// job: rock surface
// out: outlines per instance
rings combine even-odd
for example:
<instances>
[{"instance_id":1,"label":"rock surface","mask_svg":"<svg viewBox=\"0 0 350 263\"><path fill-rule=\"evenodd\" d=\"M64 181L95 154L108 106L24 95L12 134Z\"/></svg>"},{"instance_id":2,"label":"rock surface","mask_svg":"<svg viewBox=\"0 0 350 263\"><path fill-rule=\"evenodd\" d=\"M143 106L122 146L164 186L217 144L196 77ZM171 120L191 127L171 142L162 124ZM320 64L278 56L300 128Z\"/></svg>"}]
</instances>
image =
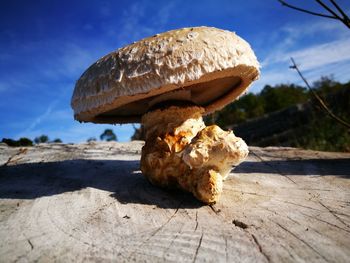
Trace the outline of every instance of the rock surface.
<instances>
[{"instance_id":1,"label":"rock surface","mask_svg":"<svg viewBox=\"0 0 350 263\"><path fill-rule=\"evenodd\" d=\"M231 172L224 185L224 191L219 203L213 206L204 206L189 194L177 191L170 192L155 187L148 183L139 170L139 161L142 142L124 143L46 144L25 148L10 148L0 144L0 262L25 261L60 262L112 261L117 262L143 261L152 262L193 262L197 261L224 262L349 262L350 251L350 154L307 151L291 148L251 148L248 160Z\"/></svg>"}]
</instances>

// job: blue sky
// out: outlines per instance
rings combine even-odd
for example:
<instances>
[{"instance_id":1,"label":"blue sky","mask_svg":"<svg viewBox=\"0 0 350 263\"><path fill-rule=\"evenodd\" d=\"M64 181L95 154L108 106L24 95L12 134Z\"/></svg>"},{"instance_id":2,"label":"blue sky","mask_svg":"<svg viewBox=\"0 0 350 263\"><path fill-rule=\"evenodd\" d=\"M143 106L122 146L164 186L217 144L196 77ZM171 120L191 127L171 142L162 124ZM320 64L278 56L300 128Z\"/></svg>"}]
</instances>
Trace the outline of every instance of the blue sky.
<instances>
[{"instance_id":1,"label":"blue sky","mask_svg":"<svg viewBox=\"0 0 350 263\"><path fill-rule=\"evenodd\" d=\"M4 137L17 139L23 137L33 138L46 133L51 139L60 138L65 142L83 142L90 137L98 138L105 128L112 128L118 136L119 141L128 141L133 131L132 125L108 125L80 123L74 121L70 101L75 82L86 68L102 56L124 45L150 35L176 28L198 26L212 26L234 31L249 42L254 50L262 66L262 76L251 88L251 92L259 92L266 84L291 83L302 84L295 72L289 69L289 58L293 56L310 81L316 81L320 76L331 75L337 80L345 82L350 80L350 31L340 22L300 13L282 6L276 0L216 1L87 1L58 1L52 0L34 1L0 1L0 139ZM289 2L317 11L322 11L313 1L289 0ZM337 1L349 14L350 0Z\"/></svg>"}]
</instances>

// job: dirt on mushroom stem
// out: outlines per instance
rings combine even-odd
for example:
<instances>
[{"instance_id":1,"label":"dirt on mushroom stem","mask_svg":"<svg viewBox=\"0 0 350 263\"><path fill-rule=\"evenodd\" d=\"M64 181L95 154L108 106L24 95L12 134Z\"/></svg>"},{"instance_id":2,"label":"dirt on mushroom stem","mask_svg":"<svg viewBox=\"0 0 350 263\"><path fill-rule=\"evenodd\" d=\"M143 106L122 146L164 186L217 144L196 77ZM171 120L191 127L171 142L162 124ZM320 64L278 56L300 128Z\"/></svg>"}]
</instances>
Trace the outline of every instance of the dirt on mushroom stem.
<instances>
[{"instance_id":1,"label":"dirt on mushroom stem","mask_svg":"<svg viewBox=\"0 0 350 263\"><path fill-rule=\"evenodd\" d=\"M155 109L147 113L142 117L142 121L146 134L146 142L142 150L141 163L141 170L148 180L155 185L167 188L178 188L190 192L198 199L205 203L209 204L217 202L222 192L223 182L232 168L242 162L248 156L248 147L242 139L237 137L230 131L223 131L220 127L213 125L206 127L203 121L202 116L205 110L201 107L193 105L180 105L176 106L169 106Z\"/></svg>"}]
</instances>

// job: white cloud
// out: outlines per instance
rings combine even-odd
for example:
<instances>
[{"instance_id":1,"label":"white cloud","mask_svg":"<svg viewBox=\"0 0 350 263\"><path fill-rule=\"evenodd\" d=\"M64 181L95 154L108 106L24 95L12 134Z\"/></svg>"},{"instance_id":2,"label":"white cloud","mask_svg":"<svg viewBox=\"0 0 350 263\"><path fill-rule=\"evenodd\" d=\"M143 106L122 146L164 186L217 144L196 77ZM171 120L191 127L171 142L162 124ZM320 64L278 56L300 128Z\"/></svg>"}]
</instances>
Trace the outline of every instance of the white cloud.
<instances>
[{"instance_id":1,"label":"white cloud","mask_svg":"<svg viewBox=\"0 0 350 263\"><path fill-rule=\"evenodd\" d=\"M345 61L350 59L350 54L349 50L350 44L350 37L346 39L342 39L330 42L324 44L314 45L310 47L305 48L290 52L287 51L272 58L270 57L269 62L264 65L266 67L272 64L289 61L292 56L295 59L303 70L312 70L333 63Z\"/></svg>"},{"instance_id":2,"label":"white cloud","mask_svg":"<svg viewBox=\"0 0 350 263\"><path fill-rule=\"evenodd\" d=\"M152 30L144 25L141 21L145 14L145 8L146 8L144 4L139 2L134 2L128 9L124 10L122 15L121 22L121 27L117 29L114 27L107 27L107 33L111 36L117 36L118 41L121 45L125 45L133 41L135 41L148 34L152 34Z\"/></svg>"},{"instance_id":3,"label":"white cloud","mask_svg":"<svg viewBox=\"0 0 350 263\"><path fill-rule=\"evenodd\" d=\"M323 32L332 32L337 37L341 36L343 33L347 31L347 29L338 21L327 19L320 19L316 22L313 20L312 22L295 25L289 24L285 25L282 29L284 31L290 36L294 36L297 39L306 36L312 36L312 37L319 34Z\"/></svg>"},{"instance_id":4,"label":"white cloud","mask_svg":"<svg viewBox=\"0 0 350 263\"><path fill-rule=\"evenodd\" d=\"M305 86L304 82L300 78L296 71L294 69L290 69L291 62L287 60L282 63L277 64L273 66L263 68L262 70L260 79L254 84L250 90L253 92L258 92L266 85L274 85L284 83L293 83L299 85ZM301 68L303 74L307 79L311 83L318 80L323 76L332 76L336 80L342 82L348 82L350 79L350 59L345 61L341 61L334 63L328 63L322 66L316 68L316 67L311 70L305 70Z\"/></svg>"},{"instance_id":5,"label":"white cloud","mask_svg":"<svg viewBox=\"0 0 350 263\"><path fill-rule=\"evenodd\" d=\"M314 22L300 25L300 24L287 25L272 33L269 38L273 39L274 43L270 46L270 50L261 63L263 67L264 66L280 61L282 57L284 60L290 58L290 54L298 50L302 42L303 42L308 38L314 39L316 37L323 35L332 36L332 40L322 44L330 43L334 41L349 40L350 35L347 29L338 22L333 21L325 19L318 22ZM303 46L307 45L307 43L303 43ZM316 45L322 45L320 43Z\"/></svg>"},{"instance_id":6,"label":"white cloud","mask_svg":"<svg viewBox=\"0 0 350 263\"><path fill-rule=\"evenodd\" d=\"M300 67L304 70L311 70L328 65L333 63L345 61L350 59L350 37L347 39L342 39L327 43L314 46L286 54L293 58L300 63Z\"/></svg>"},{"instance_id":7,"label":"white cloud","mask_svg":"<svg viewBox=\"0 0 350 263\"><path fill-rule=\"evenodd\" d=\"M112 25L105 25L105 27L107 34L113 37L116 37L118 41L121 46L128 44L131 42L140 40L142 38L154 35L155 34L164 31L172 13L175 8L175 2L169 1L160 3L143 1L141 2L134 2L129 8L125 9L122 15L121 20L121 27L116 28ZM158 11L153 12L151 18L149 13L152 8Z\"/></svg>"},{"instance_id":8,"label":"white cloud","mask_svg":"<svg viewBox=\"0 0 350 263\"><path fill-rule=\"evenodd\" d=\"M262 71L260 80L253 86L252 91L257 92L267 84L272 85L283 83L292 83L304 85L302 81L295 70L288 69L291 64L290 58L293 57L301 70L310 82L317 80L322 76L328 76L333 75L336 80L345 82L350 80L350 54L349 50L350 44L350 33L340 23L325 19L318 22L303 24L287 25L276 31L272 35L275 44L270 45L267 53L265 49L265 56L262 60Z\"/></svg>"},{"instance_id":9,"label":"white cloud","mask_svg":"<svg viewBox=\"0 0 350 263\"><path fill-rule=\"evenodd\" d=\"M0 92L8 90L10 86L9 85L9 84L4 82L0 82Z\"/></svg>"},{"instance_id":10,"label":"white cloud","mask_svg":"<svg viewBox=\"0 0 350 263\"><path fill-rule=\"evenodd\" d=\"M68 78L74 80L76 80L84 71L87 68L104 54L108 49L107 45L91 45L91 48L87 48L83 47L77 43L70 42L72 43L62 43L57 45L55 52L55 54L51 57L42 58L41 63L38 69L42 76L49 79L54 80L59 80L63 78ZM40 45L37 46L40 48Z\"/></svg>"},{"instance_id":11,"label":"white cloud","mask_svg":"<svg viewBox=\"0 0 350 263\"><path fill-rule=\"evenodd\" d=\"M170 1L168 1L165 5L161 6L157 14L154 18L154 23L155 23L160 27L164 27L168 22L172 13L173 12L174 12L175 7L175 3Z\"/></svg>"},{"instance_id":12,"label":"white cloud","mask_svg":"<svg viewBox=\"0 0 350 263\"><path fill-rule=\"evenodd\" d=\"M59 101L59 99L57 99L51 102L43 113L36 117L26 129L16 136L17 137L21 137L25 136L34 129L44 120L50 115L52 111L58 103Z\"/></svg>"}]
</instances>

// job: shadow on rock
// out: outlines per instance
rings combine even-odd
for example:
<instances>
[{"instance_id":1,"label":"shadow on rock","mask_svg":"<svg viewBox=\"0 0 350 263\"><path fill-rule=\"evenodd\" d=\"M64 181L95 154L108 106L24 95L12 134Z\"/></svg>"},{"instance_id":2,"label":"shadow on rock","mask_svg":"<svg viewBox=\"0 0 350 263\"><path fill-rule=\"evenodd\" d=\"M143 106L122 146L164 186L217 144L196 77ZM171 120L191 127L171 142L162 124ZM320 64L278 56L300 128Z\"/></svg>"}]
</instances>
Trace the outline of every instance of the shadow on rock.
<instances>
[{"instance_id":1,"label":"shadow on rock","mask_svg":"<svg viewBox=\"0 0 350 263\"><path fill-rule=\"evenodd\" d=\"M312 175L321 176L330 175L342 177L346 178L350 178L350 159L345 158L343 159L313 159L291 160L274 160L258 162L252 162L250 161L244 162L237 167L233 172L238 173L257 173L278 174L291 176L296 175L314 176Z\"/></svg>"},{"instance_id":2,"label":"shadow on rock","mask_svg":"<svg viewBox=\"0 0 350 263\"><path fill-rule=\"evenodd\" d=\"M178 208L179 206L187 208L195 208L204 205L196 200L191 194L176 190L171 191L158 188L149 183L144 177L139 170L139 161L105 160L66 160L58 162L34 163L22 164L0 167L0 198L21 199L33 199L45 196L50 196L70 192L78 191L89 187L110 192L110 196L117 199L121 203L133 203L154 205L164 208ZM263 173L289 175L333 175L346 178L350 178L350 159L309 159L307 160L278 160L259 162L244 162L233 171L235 173Z\"/></svg>"},{"instance_id":3,"label":"shadow on rock","mask_svg":"<svg viewBox=\"0 0 350 263\"><path fill-rule=\"evenodd\" d=\"M203 205L194 198L191 194L183 192L179 190L164 190L154 186L147 181L139 170L139 161L105 160L64 160L66 161L55 162L37 163L21 164L10 166L4 166L0 168L0 198L23 199L33 199L45 196L50 196L64 193L78 191L90 187L111 192L110 196L117 199L121 203L134 203L154 205L164 208L178 208L179 206L187 208L195 208Z\"/></svg>"}]
</instances>

